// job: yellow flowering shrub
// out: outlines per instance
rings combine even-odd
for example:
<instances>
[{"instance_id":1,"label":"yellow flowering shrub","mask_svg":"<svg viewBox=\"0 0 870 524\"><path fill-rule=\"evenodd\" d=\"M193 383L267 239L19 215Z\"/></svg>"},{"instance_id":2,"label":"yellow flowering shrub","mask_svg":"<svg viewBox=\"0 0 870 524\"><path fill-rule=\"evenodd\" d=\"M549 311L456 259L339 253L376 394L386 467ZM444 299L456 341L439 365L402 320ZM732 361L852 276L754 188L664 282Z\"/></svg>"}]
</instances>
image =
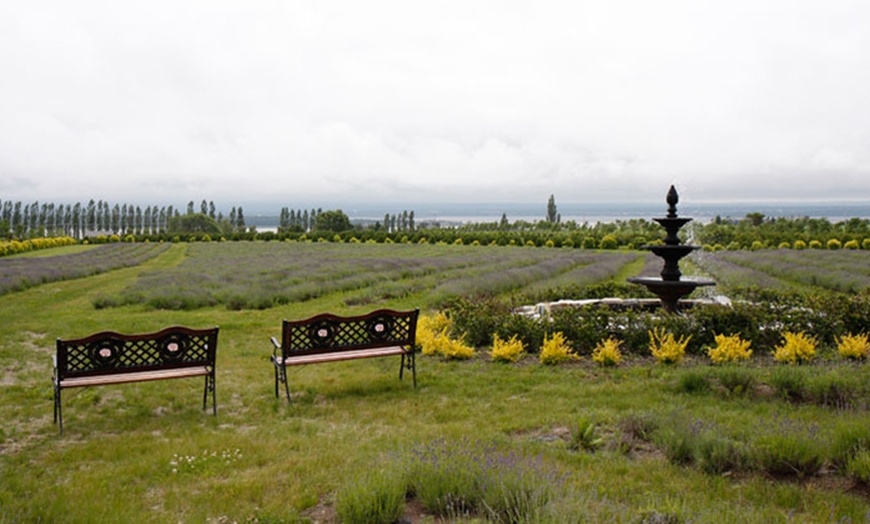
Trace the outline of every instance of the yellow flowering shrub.
<instances>
[{"instance_id":1,"label":"yellow flowering shrub","mask_svg":"<svg viewBox=\"0 0 870 524\"><path fill-rule=\"evenodd\" d=\"M447 334L452 325L450 320L442 311L432 316L425 315L418 318L417 327L416 339L424 355L433 355L438 353L439 343L439 339L443 337L448 338Z\"/></svg>"},{"instance_id":2,"label":"yellow flowering shrub","mask_svg":"<svg viewBox=\"0 0 870 524\"><path fill-rule=\"evenodd\" d=\"M673 333L667 333L662 329L657 328L649 332L650 340L649 347L652 354L660 364L677 364L681 362L685 354L685 350L692 336L675 338Z\"/></svg>"},{"instance_id":3,"label":"yellow flowering shrub","mask_svg":"<svg viewBox=\"0 0 870 524\"><path fill-rule=\"evenodd\" d=\"M437 351L445 358L450 359L463 359L461 360L472 358L475 354L475 349L465 343L465 335L464 335L457 339L446 336L440 338Z\"/></svg>"},{"instance_id":4,"label":"yellow flowering shrub","mask_svg":"<svg viewBox=\"0 0 870 524\"><path fill-rule=\"evenodd\" d=\"M517 339L516 334L506 341L500 338L496 332L493 338L493 343L491 356L494 361L507 362L517 362L523 355L525 348L521 340Z\"/></svg>"},{"instance_id":5,"label":"yellow flowering shrub","mask_svg":"<svg viewBox=\"0 0 870 524\"><path fill-rule=\"evenodd\" d=\"M541 363L550 365L560 363L566 361L580 359L577 355L572 352L562 332L555 332L552 337L545 336L539 359Z\"/></svg>"},{"instance_id":6,"label":"yellow flowering shrub","mask_svg":"<svg viewBox=\"0 0 870 524\"><path fill-rule=\"evenodd\" d=\"M775 348L774 355L775 360L779 362L784 362L792 364L809 361L815 358L817 342L815 338L802 332L786 332L782 335L784 339L783 343Z\"/></svg>"},{"instance_id":7,"label":"yellow flowering shrub","mask_svg":"<svg viewBox=\"0 0 870 524\"><path fill-rule=\"evenodd\" d=\"M724 335L720 334L715 336L716 346L708 349L708 355L715 364L732 363L749 359L753 353L750 348L751 342L742 340L739 335Z\"/></svg>"},{"instance_id":8,"label":"yellow flowering shrub","mask_svg":"<svg viewBox=\"0 0 870 524\"><path fill-rule=\"evenodd\" d=\"M421 352L425 355L440 355L449 359L465 359L474 357L475 349L465 344L463 336L458 339L451 338L450 333L452 322L442 311L432 316L423 316L418 319L417 328L417 342L421 348Z\"/></svg>"},{"instance_id":9,"label":"yellow flowering shrub","mask_svg":"<svg viewBox=\"0 0 870 524\"><path fill-rule=\"evenodd\" d=\"M599 342L593 350L592 355L592 360L604 367L613 367L618 365L621 363L622 357L620 349L620 341L612 337Z\"/></svg>"},{"instance_id":10,"label":"yellow flowering shrub","mask_svg":"<svg viewBox=\"0 0 870 524\"><path fill-rule=\"evenodd\" d=\"M870 349L870 343L866 334L854 335L849 334L837 339L838 350L841 356L852 359L862 359L866 358Z\"/></svg>"}]
</instances>

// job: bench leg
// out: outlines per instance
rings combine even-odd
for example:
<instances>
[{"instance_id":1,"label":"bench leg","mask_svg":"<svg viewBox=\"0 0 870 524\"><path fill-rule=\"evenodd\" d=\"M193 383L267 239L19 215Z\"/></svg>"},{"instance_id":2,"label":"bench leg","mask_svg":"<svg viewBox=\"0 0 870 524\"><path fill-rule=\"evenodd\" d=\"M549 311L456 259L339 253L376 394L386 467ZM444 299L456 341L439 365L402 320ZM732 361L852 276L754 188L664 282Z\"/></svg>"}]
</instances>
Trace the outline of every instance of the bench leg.
<instances>
[{"instance_id":1,"label":"bench leg","mask_svg":"<svg viewBox=\"0 0 870 524\"><path fill-rule=\"evenodd\" d=\"M215 382L214 370L213 372L205 377L205 382L203 398L203 410L207 410L207 404L208 394L211 393L213 409L213 413L216 417L217 412L216 407L216 386Z\"/></svg>"},{"instance_id":2,"label":"bench leg","mask_svg":"<svg viewBox=\"0 0 870 524\"><path fill-rule=\"evenodd\" d=\"M288 382L287 378L286 367L276 362L274 363L275 369L275 394L276 398L279 398L279 383L283 383L283 384L288 402L292 401L291 400Z\"/></svg>"},{"instance_id":3,"label":"bench leg","mask_svg":"<svg viewBox=\"0 0 870 524\"><path fill-rule=\"evenodd\" d=\"M400 373L400 380L403 379L403 372L406 368L412 371L412 375L414 388L417 388L416 380L415 353L410 353L408 354L403 354L401 358Z\"/></svg>"},{"instance_id":4,"label":"bench leg","mask_svg":"<svg viewBox=\"0 0 870 524\"><path fill-rule=\"evenodd\" d=\"M59 424L59 434L63 434L63 427L61 405L61 392L59 387L55 386L54 389L54 422Z\"/></svg>"}]
</instances>

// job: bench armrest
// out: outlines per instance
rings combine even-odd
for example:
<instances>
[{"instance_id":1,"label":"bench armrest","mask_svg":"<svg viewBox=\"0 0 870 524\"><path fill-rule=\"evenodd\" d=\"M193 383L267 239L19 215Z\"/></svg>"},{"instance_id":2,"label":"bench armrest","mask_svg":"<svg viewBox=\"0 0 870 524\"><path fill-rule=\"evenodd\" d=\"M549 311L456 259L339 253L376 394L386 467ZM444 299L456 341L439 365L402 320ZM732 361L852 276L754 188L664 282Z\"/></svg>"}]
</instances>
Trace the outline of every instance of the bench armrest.
<instances>
[{"instance_id":1,"label":"bench armrest","mask_svg":"<svg viewBox=\"0 0 870 524\"><path fill-rule=\"evenodd\" d=\"M273 352L273 356L278 356L281 345L274 336L270 337L271 343L272 343L274 347Z\"/></svg>"}]
</instances>

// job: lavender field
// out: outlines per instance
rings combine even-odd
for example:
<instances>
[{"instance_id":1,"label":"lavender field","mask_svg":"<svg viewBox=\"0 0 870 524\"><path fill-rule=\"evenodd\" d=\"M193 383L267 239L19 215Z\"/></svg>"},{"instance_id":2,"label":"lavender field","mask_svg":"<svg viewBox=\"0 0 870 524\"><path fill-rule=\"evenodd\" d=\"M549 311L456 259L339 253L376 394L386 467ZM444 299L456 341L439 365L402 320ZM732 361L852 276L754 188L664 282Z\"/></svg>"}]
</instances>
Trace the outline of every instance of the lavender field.
<instances>
[{"instance_id":1,"label":"lavender field","mask_svg":"<svg viewBox=\"0 0 870 524\"><path fill-rule=\"evenodd\" d=\"M135 266L165 251L170 246L166 244L136 243L103 244L78 253L55 256L0 258L0 295L45 283L89 276L124 267Z\"/></svg>"},{"instance_id":2,"label":"lavender field","mask_svg":"<svg viewBox=\"0 0 870 524\"><path fill-rule=\"evenodd\" d=\"M780 290L810 287L825 290L853 293L861 292L870 288L870 252L859 250L784 250L726 251L701 254L699 265L725 288L737 288L754 287Z\"/></svg>"},{"instance_id":3,"label":"lavender field","mask_svg":"<svg viewBox=\"0 0 870 524\"><path fill-rule=\"evenodd\" d=\"M527 291L570 284L584 285L612 279L631 263L641 261L646 254L635 252L598 252L582 250L478 246L388 244L271 243L191 243L185 261L175 268L145 273L133 284L117 295L98 297L95 303L99 308L141 303L158 309L190 309L219 305L232 309L260 309L317 298L333 293L342 293L346 304L364 304L417 295L425 305L438 305L454 297Z\"/></svg>"}]
</instances>

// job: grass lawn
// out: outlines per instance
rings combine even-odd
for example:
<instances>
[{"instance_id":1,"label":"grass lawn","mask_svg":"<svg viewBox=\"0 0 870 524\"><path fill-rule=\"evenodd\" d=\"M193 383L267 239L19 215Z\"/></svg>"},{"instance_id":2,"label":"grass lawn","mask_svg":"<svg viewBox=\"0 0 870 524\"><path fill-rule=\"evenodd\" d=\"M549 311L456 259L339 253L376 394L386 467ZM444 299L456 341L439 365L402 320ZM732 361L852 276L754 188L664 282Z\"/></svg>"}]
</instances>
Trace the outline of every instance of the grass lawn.
<instances>
[{"instance_id":1,"label":"grass lawn","mask_svg":"<svg viewBox=\"0 0 870 524\"><path fill-rule=\"evenodd\" d=\"M773 431L818 431L821 439L836 440L838 427L870 428L866 398L844 409L790 402L759 389L747 394L726 394L718 389L695 391L686 384L711 366L695 358L671 368L638 357L617 368L601 369L587 359L559 366L543 366L530 356L516 364L497 364L484 355L460 363L422 356L418 357L418 388L398 379L399 358L364 360L289 369L293 403L275 397L268 337L279 335L281 318L304 318L320 312L360 313L381 305L403 310L427 303L424 289L375 304L349 307L344 290L268 309L232 311L223 305L186 311L148 310L143 304L94 309L94 297L116 295L137 282L138 275L170 270L185 261L187 245L178 244L142 264L74 280L53 282L0 297L0 522L333 522L338 495L348 486L378 472L403 470L414 453L436 442L471 451L481 446L530 458L558 472L558 484L541 522L859 522L870 516L868 490L832 462L812 474L782 477L740 470L709 472L696 465L678 465L656 442L625 440L630 421L654 419L662 430L689 431L703 423L752 442L752 431L769 440ZM65 391L63 437L52 422L51 358L56 337L72 338L107 329L129 333L155 331L168 325L221 326L217 366L218 417L201 410L201 379L186 379ZM596 450L572 449L572 430L580 421L593 421L601 444ZM869 373L864 365L824 362L809 368L811 373L832 373L866 382ZM404 511L415 522L483 522L457 514L439 521L412 499ZM777 371L769 357L747 370L761 383Z\"/></svg>"}]
</instances>

